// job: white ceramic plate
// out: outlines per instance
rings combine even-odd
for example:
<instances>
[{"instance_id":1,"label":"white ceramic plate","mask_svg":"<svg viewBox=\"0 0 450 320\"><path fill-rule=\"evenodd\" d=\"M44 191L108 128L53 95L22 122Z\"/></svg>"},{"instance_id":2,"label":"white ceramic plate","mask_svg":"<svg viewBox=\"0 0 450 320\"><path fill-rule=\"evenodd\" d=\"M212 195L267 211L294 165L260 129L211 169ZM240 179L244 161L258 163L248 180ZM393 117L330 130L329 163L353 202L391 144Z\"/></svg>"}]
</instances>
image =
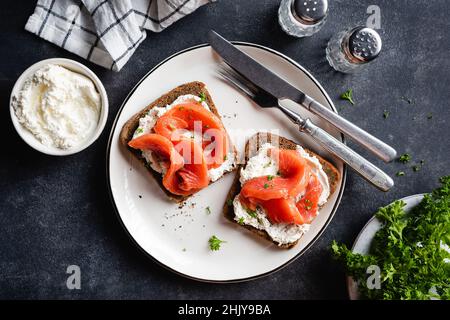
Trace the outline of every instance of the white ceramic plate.
<instances>
[{"instance_id":1,"label":"white ceramic plate","mask_svg":"<svg viewBox=\"0 0 450 320\"><path fill-rule=\"evenodd\" d=\"M381 227L381 223L374 215L366 224L360 232L355 241L351 250L356 253L364 254L364 255L369 253L370 246L373 239L376 233ZM410 210L414 207L420 203L424 196L424 194L418 194L399 199L407 204L404 209L407 214ZM347 277L347 285L349 297L352 300L356 300L360 299L357 283L351 277Z\"/></svg>"},{"instance_id":2,"label":"white ceramic plate","mask_svg":"<svg viewBox=\"0 0 450 320\"><path fill-rule=\"evenodd\" d=\"M228 282L248 280L268 274L288 264L307 250L326 228L338 206L344 187L346 171L343 163L312 142L307 136L300 134L295 126L277 110L261 110L235 89L221 80L215 72L220 59L208 45L200 45L180 52L168 58L153 69L139 82L126 99L118 113L110 135L107 154L107 166L111 197L123 226L139 248L162 265L179 274L197 280L215 282ZM341 175L339 186L312 224L310 231L290 250L281 249L223 217L222 208L235 174L230 174L193 196L182 209L168 199L144 167L119 145L119 134L123 125L130 117L160 96L178 85L195 80L201 81L206 84L232 138L236 136L236 130L251 128L257 131L279 130L278 134L293 139L324 156L335 164ZM251 44L238 43L241 49L331 109L335 110L329 97L318 83L306 70L282 54L267 48ZM294 105L299 111L336 137L343 139L339 133L319 119ZM219 251L213 252L208 248L208 240L213 234L226 241ZM245 139L234 140L240 153L244 149ZM211 214L207 214L206 207L210 207Z\"/></svg>"}]
</instances>

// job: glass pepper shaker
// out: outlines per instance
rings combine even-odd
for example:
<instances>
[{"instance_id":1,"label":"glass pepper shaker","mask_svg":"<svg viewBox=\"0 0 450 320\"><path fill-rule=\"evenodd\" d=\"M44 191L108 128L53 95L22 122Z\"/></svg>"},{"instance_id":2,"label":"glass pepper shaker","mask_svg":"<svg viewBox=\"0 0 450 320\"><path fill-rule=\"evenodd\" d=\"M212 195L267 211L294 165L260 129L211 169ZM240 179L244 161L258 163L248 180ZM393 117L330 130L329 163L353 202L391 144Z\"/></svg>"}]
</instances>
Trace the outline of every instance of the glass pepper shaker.
<instances>
[{"instance_id":1,"label":"glass pepper shaker","mask_svg":"<svg viewBox=\"0 0 450 320\"><path fill-rule=\"evenodd\" d=\"M279 9L278 16L279 22L283 30L288 34L297 37L303 37L310 36L320 30L325 23L328 12L328 0L282 0Z\"/></svg>"},{"instance_id":2,"label":"glass pepper shaker","mask_svg":"<svg viewBox=\"0 0 450 320\"><path fill-rule=\"evenodd\" d=\"M360 26L349 30L340 32L333 36L328 43L326 50L326 57L330 65L337 71L345 73L352 73L358 71L371 61L375 59L380 53L382 45L382 41L377 31L368 27Z\"/></svg>"}]
</instances>

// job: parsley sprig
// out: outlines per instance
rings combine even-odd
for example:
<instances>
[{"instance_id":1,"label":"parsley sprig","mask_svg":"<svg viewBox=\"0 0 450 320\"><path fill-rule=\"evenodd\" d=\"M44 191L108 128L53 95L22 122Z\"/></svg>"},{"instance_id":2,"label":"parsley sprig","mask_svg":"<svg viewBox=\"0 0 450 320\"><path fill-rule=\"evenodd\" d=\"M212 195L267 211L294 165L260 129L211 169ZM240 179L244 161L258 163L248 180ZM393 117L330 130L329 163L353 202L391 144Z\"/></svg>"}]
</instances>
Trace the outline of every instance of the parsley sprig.
<instances>
[{"instance_id":1,"label":"parsley sprig","mask_svg":"<svg viewBox=\"0 0 450 320\"><path fill-rule=\"evenodd\" d=\"M401 155L398 160L403 163L408 163L411 159L411 155L407 153L406 153L402 155Z\"/></svg>"},{"instance_id":2,"label":"parsley sprig","mask_svg":"<svg viewBox=\"0 0 450 320\"><path fill-rule=\"evenodd\" d=\"M226 243L226 241L221 240L214 235L213 236L212 235L208 241L210 248L212 251L216 251L220 249L222 243Z\"/></svg>"},{"instance_id":3,"label":"parsley sprig","mask_svg":"<svg viewBox=\"0 0 450 320\"><path fill-rule=\"evenodd\" d=\"M340 95L340 97L341 99L349 101L353 106L355 103L353 99L353 93L352 89L350 89L346 91Z\"/></svg>"}]
</instances>

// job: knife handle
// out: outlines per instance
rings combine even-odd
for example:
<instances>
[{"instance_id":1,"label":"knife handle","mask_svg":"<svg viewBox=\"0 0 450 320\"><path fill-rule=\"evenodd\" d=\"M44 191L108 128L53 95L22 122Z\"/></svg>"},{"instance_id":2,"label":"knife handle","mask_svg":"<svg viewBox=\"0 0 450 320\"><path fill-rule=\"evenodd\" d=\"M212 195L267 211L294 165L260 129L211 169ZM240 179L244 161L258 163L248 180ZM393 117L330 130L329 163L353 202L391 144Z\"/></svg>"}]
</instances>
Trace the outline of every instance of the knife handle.
<instances>
[{"instance_id":1,"label":"knife handle","mask_svg":"<svg viewBox=\"0 0 450 320\"><path fill-rule=\"evenodd\" d=\"M282 112L290 118L290 120L299 125L300 131L306 133L330 152L342 160L368 181L378 188L383 191L388 191L394 184L393 180L388 175L340 141L329 134L324 130L316 126L308 119L304 120L299 114L279 104L278 107Z\"/></svg>"},{"instance_id":2,"label":"knife handle","mask_svg":"<svg viewBox=\"0 0 450 320\"><path fill-rule=\"evenodd\" d=\"M330 152L341 159L356 171L363 177L382 191L388 191L394 184L393 180L385 173L380 169L361 156L346 145L332 136L324 130L316 126L308 119L306 119L303 125L300 126L301 131L306 132Z\"/></svg>"},{"instance_id":3,"label":"knife handle","mask_svg":"<svg viewBox=\"0 0 450 320\"><path fill-rule=\"evenodd\" d=\"M340 131L384 161L389 162L395 159L397 154L395 149L380 140L339 115L328 108L327 108L310 97L306 95L302 105L315 114L324 119L334 126Z\"/></svg>"}]
</instances>

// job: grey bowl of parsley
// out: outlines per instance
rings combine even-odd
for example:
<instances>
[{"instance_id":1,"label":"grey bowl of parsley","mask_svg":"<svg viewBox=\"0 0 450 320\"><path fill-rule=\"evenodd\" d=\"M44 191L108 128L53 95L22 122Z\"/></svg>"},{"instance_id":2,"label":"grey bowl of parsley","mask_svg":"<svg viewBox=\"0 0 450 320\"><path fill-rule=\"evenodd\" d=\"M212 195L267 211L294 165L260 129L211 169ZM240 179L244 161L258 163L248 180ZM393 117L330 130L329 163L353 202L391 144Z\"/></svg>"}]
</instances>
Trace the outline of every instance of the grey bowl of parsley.
<instances>
[{"instance_id":1,"label":"grey bowl of parsley","mask_svg":"<svg viewBox=\"0 0 450 320\"><path fill-rule=\"evenodd\" d=\"M348 249L344 244L339 244L334 240L331 246L332 255L344 268L351 280L349 289L351 298L357 297L363 299L410 300L426 300L433 299L450 300L450 176L440 178L441 186L430 193L419 197L413 207L408 207L404 201L400 200L380 209L362 231L371 225L374 229L373 223L377 224L372 233L373 238L368 239L367 249L360 252ZM352 296L351 288L353 282L358 294ZM357 237L356 244L361 237Z\"/></svg>"}]
</instances>

